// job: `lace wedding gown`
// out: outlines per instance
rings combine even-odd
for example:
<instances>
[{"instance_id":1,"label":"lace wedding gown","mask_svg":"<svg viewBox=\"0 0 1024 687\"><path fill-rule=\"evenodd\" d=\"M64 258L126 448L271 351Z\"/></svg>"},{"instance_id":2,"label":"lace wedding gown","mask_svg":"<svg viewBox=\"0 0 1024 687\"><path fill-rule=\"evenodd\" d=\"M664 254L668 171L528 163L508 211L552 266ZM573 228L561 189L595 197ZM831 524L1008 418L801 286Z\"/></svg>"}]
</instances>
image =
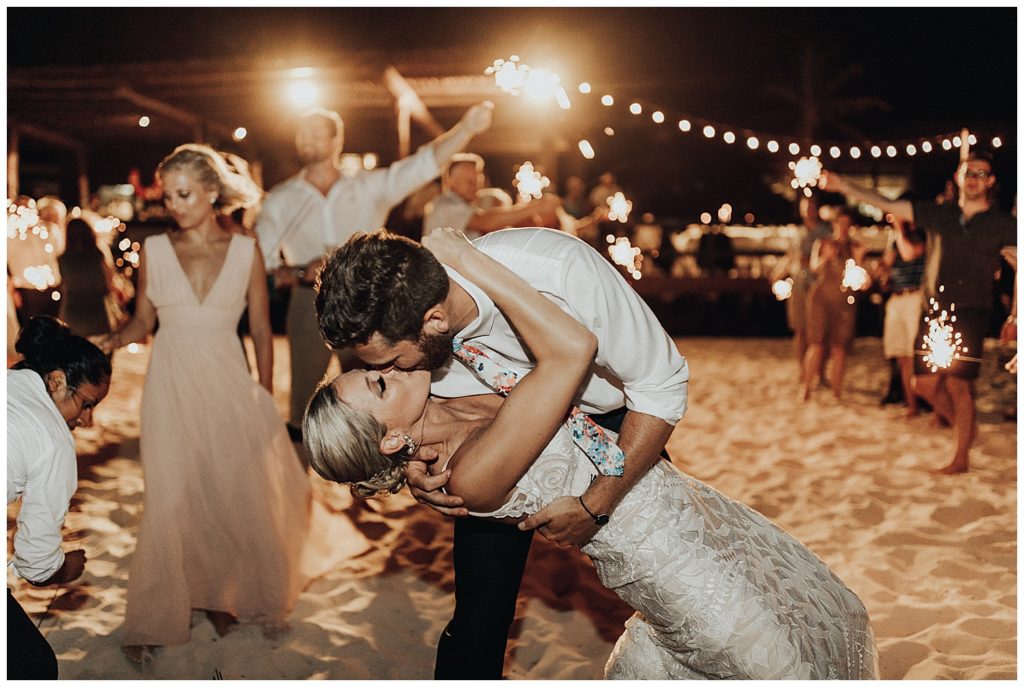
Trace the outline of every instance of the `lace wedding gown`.
<instances>
[{"instance_id":1,"label":"lace wedding gown","mask_svg":"<svg viewBox=\"0 0 1024 687\"><path fill-rule=\"evenodd\" d=\"M804 545L749 507L730 499L664 461L659 461L620 502L609 521L582 550L592 559L601 582L637 611L629 620L606 665L606 679L873 679L877 673L875 648L866 610L859 598ZM517 485L513 496L500 510L476 516L513 517L534 513L559 496L583 494L597 470L562 428Z\"/></svg>"}]
</instances>

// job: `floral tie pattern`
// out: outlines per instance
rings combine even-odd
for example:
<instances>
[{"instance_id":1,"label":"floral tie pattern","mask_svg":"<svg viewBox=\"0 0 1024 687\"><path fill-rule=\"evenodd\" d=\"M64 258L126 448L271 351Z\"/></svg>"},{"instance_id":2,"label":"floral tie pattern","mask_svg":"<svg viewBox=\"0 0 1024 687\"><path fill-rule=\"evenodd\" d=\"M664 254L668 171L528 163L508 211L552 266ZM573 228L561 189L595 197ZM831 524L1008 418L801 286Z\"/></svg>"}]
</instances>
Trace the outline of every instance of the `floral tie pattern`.
<instances>
[{"instance_id":1,"label":"floral tie pattern","mask_svg":"<svg viewBox=\"0 0 1024 687\"><path fill-rule=\"evenodd\" d=\"M565 419L565 423L572 435L574 441L586 454L603 475L622 476L625 456L623 452L599 425L577 407L573 406ZM520 373L494 360L478 347L465 343L459 339L453 339L453 355L468 366L479 379L503 396L507 396L520 378Z\"/></svg>"}]
</instances>

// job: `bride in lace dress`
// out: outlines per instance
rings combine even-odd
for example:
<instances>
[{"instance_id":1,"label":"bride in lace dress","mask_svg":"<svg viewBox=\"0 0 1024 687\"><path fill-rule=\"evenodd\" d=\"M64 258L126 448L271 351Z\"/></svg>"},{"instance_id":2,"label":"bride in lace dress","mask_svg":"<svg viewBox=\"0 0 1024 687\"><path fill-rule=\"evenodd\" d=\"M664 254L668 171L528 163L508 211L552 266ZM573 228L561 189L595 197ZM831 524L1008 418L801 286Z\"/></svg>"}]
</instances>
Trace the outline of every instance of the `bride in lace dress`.
<instances>
[{"instance_id":1,"label":"bride in lace dress","mask_svg":"<svg viewBox=\"0 0 1024 687\"><path fill-rule=\"evenodd\" d=\"M638 482L583 550L593 561L601 582L636 610L605 666L605 677L621 679L720 678L757 679L867 679L876 677L876 653L867 613L860 599L809 549L758 513L661 461ZM557 498L582 494L597 470L562 423L574 393L586 373L597 343L591 334L542 295L451 230L438 230L423 242L441 260L482 287L514 325L537 359L535 370L521 376L506 398L490 395L451 399L429 398L429 372L352 371L321 385L309 404L303 428L311 463L324 478L350 484L357 494L370 495L402 488L405 461L432 455L431 473L451 472L448 489L462 497L474 516L496 518L513 525Z\"/></svg>"}]
</instances>

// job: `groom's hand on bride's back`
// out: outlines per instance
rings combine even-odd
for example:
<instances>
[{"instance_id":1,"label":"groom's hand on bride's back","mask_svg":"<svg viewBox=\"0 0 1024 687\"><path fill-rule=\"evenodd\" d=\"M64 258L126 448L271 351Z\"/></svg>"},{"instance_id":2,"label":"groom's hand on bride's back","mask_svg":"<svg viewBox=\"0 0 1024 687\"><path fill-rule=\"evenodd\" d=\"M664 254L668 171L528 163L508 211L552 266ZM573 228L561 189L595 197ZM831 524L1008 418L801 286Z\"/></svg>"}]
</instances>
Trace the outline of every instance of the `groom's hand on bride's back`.
<instances>
[{"instance_id":1,"label":"groom's hand on bride's back","mask_svg":"<svg viewBox=\"0 0 1024 687\"><path fill-rule=\"evenodd\" d=\"M424 462L422 454L419 460L411 460L405 463L406 480L411 493L418 502L428 505L444 515L456 517L464 517L469 515L468 510L463 505L462 497L447 494L441 490L449 480L451 471L447 470L437 475L430 475L428 471L428 464L431 460ZM420 453L434 450L428 447L419 448Z\"/></svg>"},{"instance_id":2,"label":"groom's hand on bride's back","mask_svg":"<svg viewBox=\"0 0 1024 687\"><path fill-rule=\"evenodd\" d=\"M599 529L591 516L584 511L576 497L566 496L556 499L536 513L526 518L517 525L520 530L536 529L542 536L559 546L585 546Z\"/></svg>"}]
</instances>

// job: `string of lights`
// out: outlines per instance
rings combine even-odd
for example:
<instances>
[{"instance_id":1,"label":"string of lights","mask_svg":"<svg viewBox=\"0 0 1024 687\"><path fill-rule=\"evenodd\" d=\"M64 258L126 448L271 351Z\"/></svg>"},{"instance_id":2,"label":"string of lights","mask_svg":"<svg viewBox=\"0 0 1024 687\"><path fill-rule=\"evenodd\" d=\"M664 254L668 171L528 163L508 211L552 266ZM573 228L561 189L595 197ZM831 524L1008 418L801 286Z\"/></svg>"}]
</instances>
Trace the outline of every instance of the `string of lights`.
<instances>
[{"instance_id":1,"label":"string of lights","mask_svg":"<svg viewBox=\"0 0 1024 687\"><path fill-rule=\"evenodd\" d=\"M856 141L829 139L807 139L798 136L766 133L672 110L641 99L628 100L627 112L636 117L643 116L654 125L674 125L683 134L701 135L706 139L719 141L728 145L740 144L751 151L761 151L773 154L785 151L794 156L803 154L822 159L827 157L833 160L848 157L855 160L863 157L882 158L912 157L934 153L958 151L964 143L961 130L911 138ZM999 149L1006 143L1003 135L985 132L967 132L967 145L974 146L983 140L993 148ZM601 105L613 109L619 101L612 94L606 93L600 96ZM579 145L586 159L592 159L595 153L592 143L584 139ZM590 83L584 82L577 88L584 95L596 94ZM604 129L605 136L614 136L614 129L609 126ZM589 150L584 151L584 143Z\"/></svg>"},{"instance_id":2,"label":"string of lights","mask_svg":"<svg viewBox=\"0 0 1024 687\"><path fill-rule=\"evenodd\" d=\"M629 114L647 119L654 125L674 126L682 134L702 135L707 139L718 140L728 145L741 144L751 151L763 151L770 154L786 152L793 156L802 155L820 159L827 157L833 160L848 157L855 160L864 157L893 159L898 157L957 151L963 146L965 130L908 138L872 140L809 139L797 136L763 132L677 111L642 99L618 98L609 92L599 93L590 82L584 81L579 83L576 89L581 96L597 98L603 107L614 108L624 103ZM506 59L497 59L483 73L495 76L495 86L512 95L524 95L534 99L553 98L561 109L570 110L572 103L558 75L542 68L536 69L522 62L517 54ZM967 144L973 147L983 140L993 148L1001 148L1005 143L1004 136L998 133L966 132ZM593 159L598 152L591 140L584 138L577 143L581 154L585 159ZM602 131L607 136L615 136L614 127L606 126Z\"/></svg>"}]
</instances>

